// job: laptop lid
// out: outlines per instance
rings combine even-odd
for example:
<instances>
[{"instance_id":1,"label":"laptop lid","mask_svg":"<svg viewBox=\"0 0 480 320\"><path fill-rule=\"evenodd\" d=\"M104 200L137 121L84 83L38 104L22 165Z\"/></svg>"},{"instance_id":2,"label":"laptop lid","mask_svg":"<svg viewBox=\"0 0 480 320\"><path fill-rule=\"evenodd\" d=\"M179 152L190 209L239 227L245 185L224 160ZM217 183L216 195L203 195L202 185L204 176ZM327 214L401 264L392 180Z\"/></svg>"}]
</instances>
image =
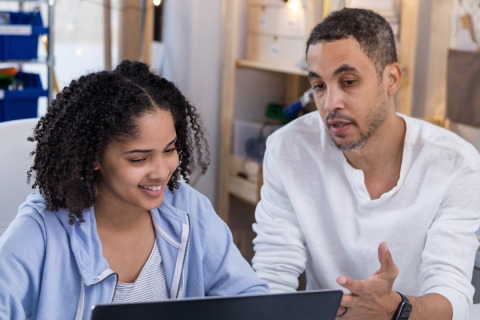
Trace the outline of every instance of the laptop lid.
<instances>
[{"instance_id":1,"label":"laptop lid","mask_svg":"<svg viewBox=\"0 0 480 320\"><path fill-rule=\"evenodd\" d=\"M125 320L129 319L156 320L211 320L215 319L224 320L290 320L294 319L311 320L334 320L343 294L341 290L320 290L318 291L306 291L294 293L224 297L211 297L191 299L170 300L158 302L146 303L117 304L99 305L93 307L91 320Z\"/></svg>"}]
</instances>

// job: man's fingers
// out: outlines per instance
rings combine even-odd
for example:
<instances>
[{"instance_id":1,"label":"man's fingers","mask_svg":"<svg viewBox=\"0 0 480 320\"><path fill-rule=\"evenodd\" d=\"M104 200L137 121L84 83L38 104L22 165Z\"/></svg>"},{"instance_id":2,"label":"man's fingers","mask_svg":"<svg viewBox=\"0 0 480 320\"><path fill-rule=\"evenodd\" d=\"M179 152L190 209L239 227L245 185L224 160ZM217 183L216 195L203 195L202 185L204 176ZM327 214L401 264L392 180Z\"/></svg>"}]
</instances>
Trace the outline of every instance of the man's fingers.
<instances>
[{"instance_id":1,"label":"man's fingers","mask_svg":"<svg viewBox=\"0 0 480 320\"><path fill-rule=\"evenodd\" d=\"M381 267L378 273L383 273L391 275L394 279L397 277L398 273L398 269L395 264L392 257L391 253L388 249L387 243L386 242L382 242L379 246L378 251L378 256L381 266Z\"/></svg>"},{"instance_id":2,"label":"man's fingers","mask_svg":"<svg viewBox=\"0 0 480 320\"><path fill-rule=\"evenodd\" d=\"M340 306L351 308L355 307L359 298L358 296L350 294L344 294L341 300Z\"/></svg>"},{"instance_id":3,"label":"man's fingers","mask_svg":"<svg viewBox=\"0 0 480 320\"><path fill-rule=\"evenodd\" d=\"M353 294L360 294L363 288L363 284L359 281L351 279L345 276L341 276L337 278L337 283L347 289Z\"/></svg>"}]
</instances>

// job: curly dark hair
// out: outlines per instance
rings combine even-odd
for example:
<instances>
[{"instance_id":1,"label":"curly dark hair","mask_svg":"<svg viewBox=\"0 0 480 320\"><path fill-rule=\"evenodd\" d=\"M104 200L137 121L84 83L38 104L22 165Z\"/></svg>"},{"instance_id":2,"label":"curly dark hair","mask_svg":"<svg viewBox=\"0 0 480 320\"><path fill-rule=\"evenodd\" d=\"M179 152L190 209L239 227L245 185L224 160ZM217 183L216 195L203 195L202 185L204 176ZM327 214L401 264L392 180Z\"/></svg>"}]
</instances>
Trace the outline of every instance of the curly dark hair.
<instances>
[{"instance_id":1,"label":"curly dark hair","mask_svg":"<svg viewBox=\"0 0 480 320\"><path fill-rule=\"evenodd\" d=\"M99 173L94 170L94 162L101 159L109 143L126 141L139 135L136 120L142 116L158 109L170 111L174 120L177 139L175 144L179 158L179 164L167 185L171 192L179 188L181 176L188 184L190 175L198 166L204 175L210 162L210 155L201 120L195 108L186 99L173 83L152 73L147 64L125 60L112 71L103 71L82 76L78 80L74 80L58 94L49 107L45 116L41 118L35 128L33 137L27 139L32 142L37 142L36 150L31 153L34 158L34 164L27 173L29 183L34 171L35 181L32 188L38 187L45 199L47 208L54 211L64 208L68 209L71 224L84 222L83 212L91 207L95 200L95 189Z\"/></svg>"},{"instance_id":2,"label":"curly dark hair","mask_svg":"<svg viewBox=\"0 0 480 320\"><path fill-rule=\"evenodd\" d=\"M317 25L312 31L307 42L306 49L307 54L310 45L314 45L321 42L331 42L352 37L359 43L361 48L376 67L377 74L380 79L386 66L397 61L397 54L394 34L388 22L380 15L370 10L351 8L345 8L339 11L335 11L326 17L324 21Z\"/></svg>"}]
</instances>

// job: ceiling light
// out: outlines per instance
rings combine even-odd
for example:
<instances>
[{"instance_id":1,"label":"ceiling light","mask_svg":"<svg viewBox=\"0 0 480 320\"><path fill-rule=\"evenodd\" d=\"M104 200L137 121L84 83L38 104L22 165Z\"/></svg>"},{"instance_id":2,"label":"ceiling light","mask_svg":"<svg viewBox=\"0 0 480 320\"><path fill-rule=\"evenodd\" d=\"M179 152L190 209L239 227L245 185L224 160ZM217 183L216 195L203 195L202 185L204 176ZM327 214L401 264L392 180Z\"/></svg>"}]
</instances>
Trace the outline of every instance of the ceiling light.
<instances>
[{"instance_id":1,"label":"ceiling light","mask_svg":"<svg viewBox=\"0 0 480 320\"><path fill-rule=\"evenodd\" d=\"M300 0L289 0L287 6L288 4L289 9L294 13L295 13L300 9L301 5L302 5Z\"/></svg>"}]
</instances>

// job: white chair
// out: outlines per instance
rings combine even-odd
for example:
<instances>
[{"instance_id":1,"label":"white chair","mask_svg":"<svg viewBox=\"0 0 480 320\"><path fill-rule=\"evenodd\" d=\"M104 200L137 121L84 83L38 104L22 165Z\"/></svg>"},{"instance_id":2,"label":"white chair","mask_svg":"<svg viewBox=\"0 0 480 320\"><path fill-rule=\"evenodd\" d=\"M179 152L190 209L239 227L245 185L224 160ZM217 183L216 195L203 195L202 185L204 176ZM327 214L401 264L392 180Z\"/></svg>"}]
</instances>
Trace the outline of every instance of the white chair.
<instances>
[{"instance_id":1,"label":"white chair","mask_svg":"<svg viewBox=\"0 0 480 320\"><path fill-rule=\"evenodd\" d=\"M0 123L0 237L17 214L19 205L24 202L27 196L34 191L27 183L27 172L33 164L33 157L30 156L30 152L34 150L36 145L35 143L27 141L28 137L33 136L33 131L39 119L27 119Z\"/></svg>"}]
</instances>

